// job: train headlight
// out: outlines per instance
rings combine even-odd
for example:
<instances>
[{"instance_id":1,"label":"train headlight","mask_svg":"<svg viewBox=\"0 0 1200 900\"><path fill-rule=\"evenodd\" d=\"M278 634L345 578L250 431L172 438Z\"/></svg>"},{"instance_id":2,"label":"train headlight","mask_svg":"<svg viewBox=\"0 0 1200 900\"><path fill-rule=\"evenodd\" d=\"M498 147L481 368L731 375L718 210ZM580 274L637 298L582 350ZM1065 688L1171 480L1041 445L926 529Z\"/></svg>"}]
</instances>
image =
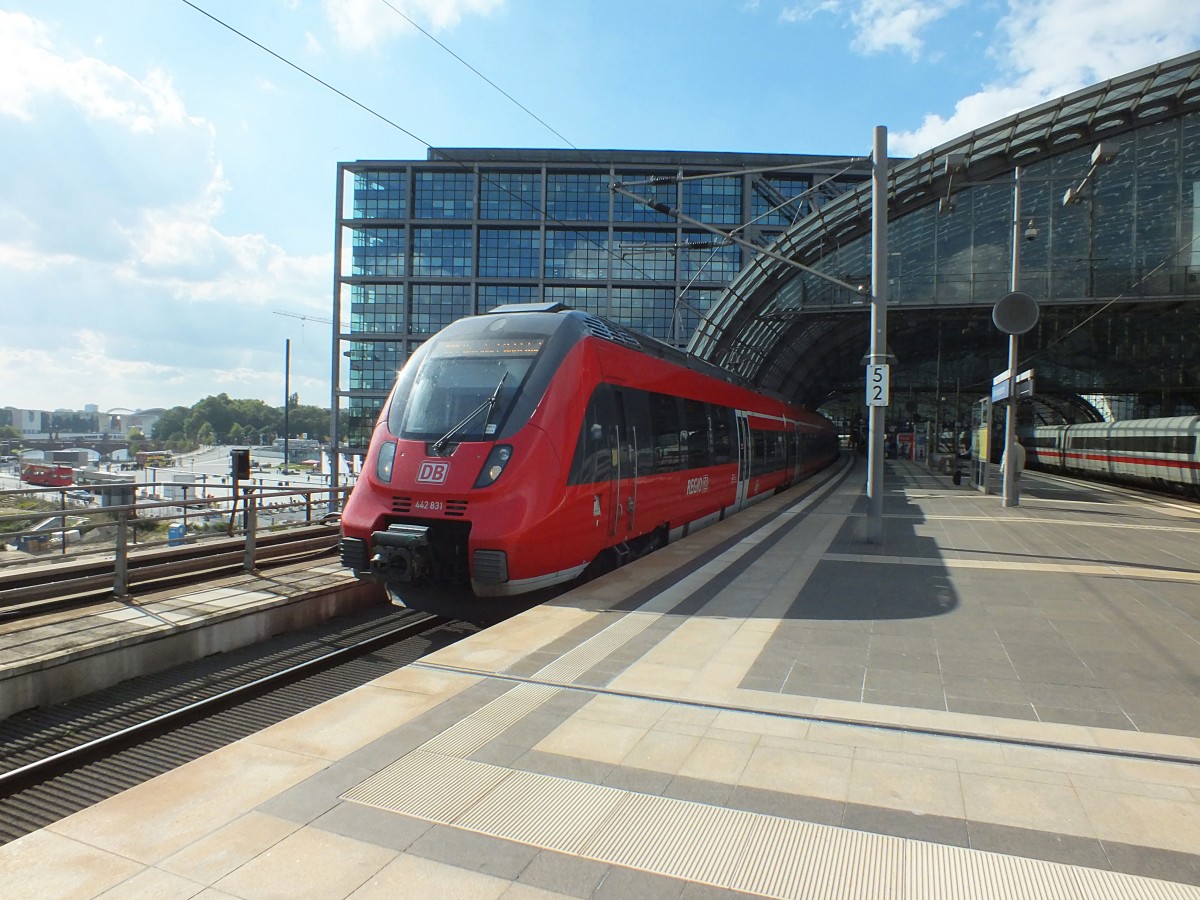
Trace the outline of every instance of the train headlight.
<instances>
[{"instance_id":1,"label":"train headlight","mask_svg":"<svg viewBox=\"0 0 1200 900\"><path fill-rule=\"evenodd\" d=\"M487 487L494 483L502 474L512 455L512 448L508 445L495 445L490 453L474 485L477 488Z\"/></svg>"},{"instance_id":2,"label":"train headlight","mask_svg":"<svg viewBox=\"0 0 1200 900\"><path fill-rule=\"evenodd\" d=\"M391 482L394 460L397 446L395 442L387 442L381 445L377 459L375 470L376 478L381 482L386 484Z\"/></svg>"}]
</instances>

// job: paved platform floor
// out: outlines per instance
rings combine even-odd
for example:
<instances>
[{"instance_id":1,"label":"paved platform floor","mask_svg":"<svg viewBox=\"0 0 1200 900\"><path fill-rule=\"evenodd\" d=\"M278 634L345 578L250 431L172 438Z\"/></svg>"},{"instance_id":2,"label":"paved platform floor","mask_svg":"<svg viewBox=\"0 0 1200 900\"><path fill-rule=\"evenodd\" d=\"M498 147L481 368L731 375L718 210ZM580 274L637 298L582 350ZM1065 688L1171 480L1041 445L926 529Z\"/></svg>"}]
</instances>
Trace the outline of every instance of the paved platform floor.
<instances>
[{"instance_id":1,"label":"paved platform floor","mask_svg":"<svg viewBox=\"0 0 1200 900\"><path fill-rule=\"evenodd\" d=\"M17 897L666 897L1200 897L1200 506L1143 499L1026 473L1021 506L1012 508L908 462L887 464L882 541L859 540L866 511L861 460L853 471L805 494L786 494L368 685L0 848L0 882Z\"/></svg>"}]
</instances>

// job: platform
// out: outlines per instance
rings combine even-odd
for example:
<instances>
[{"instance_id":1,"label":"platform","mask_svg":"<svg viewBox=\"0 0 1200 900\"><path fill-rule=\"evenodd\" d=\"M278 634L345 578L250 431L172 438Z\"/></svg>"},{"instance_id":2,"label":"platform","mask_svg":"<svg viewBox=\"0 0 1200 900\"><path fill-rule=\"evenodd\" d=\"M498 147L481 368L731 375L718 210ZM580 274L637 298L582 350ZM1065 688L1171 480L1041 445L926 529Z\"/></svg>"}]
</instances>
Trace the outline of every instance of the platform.
<instances>
[{"instance_id":1,"label":"platform","mask_svg":"<svg viewBox=\"0 0 1200 900\"><path fill-rule=\"evenodd\" d=\"M278 633L300 629L378 602L378 593L357 582L333 557L287 564L260 571L231 574L190 587L137 591L131 596L27 618L0 620L0 719L25 709L63 702L140 675L151 673L211 654L250 645ZM46 567L47 578L53 577L53 564Z\"/></svg>"},{"instance_id":2,"label":"platform","mask_svg":"<svg viewBox=\"0 0 1200 900\"><path fill-rule=\"evenodd\" d=\"M1012 508L907 461L887 463L882 541L859 540L867 507L862 460L850 460L854 471L781 496L410 666L0 848L0 881L14 896L297 897L882 897L1200 898L1200 507L1145 499L1025 473L1021 506Z\"/></svg>"}]
</instances>

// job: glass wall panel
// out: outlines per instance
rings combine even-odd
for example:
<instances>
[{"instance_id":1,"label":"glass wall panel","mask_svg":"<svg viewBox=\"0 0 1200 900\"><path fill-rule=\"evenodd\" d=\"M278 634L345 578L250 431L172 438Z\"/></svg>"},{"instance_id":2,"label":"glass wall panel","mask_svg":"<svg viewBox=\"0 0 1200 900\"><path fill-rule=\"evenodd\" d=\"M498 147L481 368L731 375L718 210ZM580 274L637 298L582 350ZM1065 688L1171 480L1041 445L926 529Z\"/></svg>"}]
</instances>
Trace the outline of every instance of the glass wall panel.
<instances>
[{"instance_id":1,"label":"glass wall panel","mask_svg":"<svg viewBox=\"0 0 1200 900\"><path fill-rule=\"evenodd\" d=\"M1181 164L1182 178L1181 189L1182 199L1180 212L1181 216L1178 245L1182 248L1177 262L1173 258L1168 265L1179 273L1178 283L1185 284L1189 275L1200 271L1200 112L1183 117L1181 129ZM1179 271L1186 266L1186 271Z\"/></svg>"},{"instance_id":2,"label":"glass wall panel","mask_svg":"<svg viewBox=\"0 0 1200 900\"><path fill-rule=\"evenodd\" d=\"M643 288L615 288L612 292L609 319L654 337L665 340L671 335L674 310L674 291Z\"/></svg>"},{"instance_id":3,"label":"glass wall panel","mask_svg":"<svg viewBox=\"0 0 1200 900\"><path fill-rule=\"evenodd\" d=\"M540 270L541 258L541 243L540 232L535 229L488 229L480 229L478 274L484 277L537 278Z\"/></svg>"},{"instance_id":4,"label":"glass wall panel","mask_svg":"<svg viewBox=\"0 0 1200 900\"><path fill-rule=\"evenodd\" d=\"M377 398L353 397L347 399L345 409L339 411L339 422L340 440L346 446L364 451L368 445L383 402Z\"/></svg>"},{"instance_id":5,"label":"glass wall panel","mask_svg":"<svg viewBox=\"0 0 1200 900\"><path fill-rule=\"evenodd\" d=\"M369 334L404 334L404 293L402 284L382 284L380 285L353 285L351 293L351 332Z\"/></svg>"},{"instance_id":6,"label":"glass wall panel","mask_svg":"<svg viewBox=\"0 0 1200 900\"><path fill-rule=\"evenodd\" d=\"M609 180L607 176L595 174L552 173L547 176L547 218L559 221L605 221L609 220L610 199Z\"/></svg>"},{"instance_id":7,"label":"glass wall panel","mask_svg":"<svg viewBox=\"0 0 1200 900\"><path fill-rule=\"evenodd\" d=\"M809 178L774 174L767 174L751 178L751 218L761 226L788 227L812 210L812 202L807 193L811 185Z\"/></svg>"},{"instance_id":8,"label":"glass wall panel","mask_svg":"<svg viewBox=\"0 0 1200 900\"><path fill-rule=\"evenodd\" d=\"M538 287L534 285L479 285L478 290L478 312L483 313L496 307L508 304L531 303L538 302L540 295Z\"/></svg>"},{"instance_id":9,"label":"glass wall panel","mask_svg":"<svg viewBox=\"0 0 1200 900\"><path fill-rule=\"evenodd\" d=\"M701 290L690 289L683 294L678 306L683 339L688 341L699 324L700 319L714 306L723 292L718 289Z\"/></svg>"},{"instance_id":10,"label":"glass wall panel","mask_svg":"<svg viewBox=\"0 0 1200 900\"><path fill-rule=\"evenodd\" d=\"M1180 160L1186 154L1181 142L1184 130L1172 123L1171 127L1161 126L1139 132L1135 147L1123 142L1120 152L1103 170L1099 187L1106 206L1110 203L1108 191L1110 183L1123 184L1136 178L1136 197L1130 196L1130 209L1136 209L1136 216L1128 211L1125 226L1133 228L1134 255L1126 275L1128 282L1138 282L1134 292L1141 294L1171 293L1172 273L1178 264L1178 248L1192 236L1183 224L1180 213L1188 210L1189 184L1181 182ZM1111 255L1113 251L1107 235L1110 223L1106 208L1097 236L1100 256Z\"/></svg>"},{"instance_id":11,"label":"glass wall panel","mask_svg":"<svg viewBox=\"0 0 1200 900\"><path fill-rule=\"evenodd\" d=\"M541 172L487 172L480 175L480 218L535 221L542 218L541 181Z\"/></svg>"},{"instance_id":12,"label":"glass wall panel","mask_svg":"<svg viewBox=\"0 0 1200 900\"><path fill-rule=\"evenodd\" d=\"M676 258L675 235L673 231L616 231L613 237L613 252L612 275L613 279L638 280L674 280Z\"/></svg>"},{"instance_id":13,"label":"glass wall panel","mask_svg":"<svg viewBox=\"0 0 1200 900\"><path fill-rule=\"evenodd\" d=\"M1039 299L1078 299L1088 295L1092 229L1086 203L1063 207L1062 195L1087 172L1089 151L1078 150L1045 163L1022 170L1021 205L1021 237L1019 244L1021 263L1021 290ZM1031 225L1038 230L1037 239L1029 240L1026 233Z\"/></svg>"},{"instance_id":14,"label":"glass wall panel","mask_svg":"<svg viewBox=\"0 0 1200 900\"><path fill-rule=\"evenodd\" d=\"M656 176L646 173L618 173L616 177L618 181L625 183L629 191L651 202L664 204L675 209L679 207L677 182L666 184L651 184L645 183ZM674 218L657 211L645 204L618 193L613 192L613 217L615 222L657 222L665 224L674 224Z\"/></svg>"},{"instance_id":15,"label":"glass wall panel","mask_svg":"<svg viewBox=\"0 0 1200 900\"><path fill-rule=\"evenodd\" d=\"M355 276L389 276L400 277L405 274L405 228L360 229L353 229L351 274Z\"/></svg>"},{"instance_id":16,"label":"glass wall panel","mask_svg":"<svg viewBox=\"0 0 1200 900\"><path fill-rule=\"evenodd\" d=\"M736 224L741 222L742 194L740 177L715 177L688 181L683 184L682 210L686 215L708 224Z\"/></svg>"},{"instance_id":17,"label":"glass wall panel","mask_svg":"<svg viewBox=\"0 0 1200 900\"><path fill-rule=\"evenodd\" d=\"M412 232L413 246L412 275L420 276L462 277L472 275L472 231L468 228L413 228Z\"/></svg>"},{"instance_id":18,"label":"glass wall panel","mask_svg":"<svg viewBox=\"0 0 1200 900\"><path fill-rule=\"evenodd\" d=\"M410 318L410 332L414 334L432 334L454 321L465 316L473 314L471 290L469 285L461 285L434 283L429 284L413 284Z\"/></svg>"},{"instance_id":19,"label":"glass wall panel","mask_svg":"<svg viewBox=\"0 0 1200 900\"><path fill-rule=\"evenodd\" d=\"M889 300L903 305L933 303L936 267L935 240L938 213L936 207L927 207L913 212L889 224L888 246L889 250Z\"/></svg>"},{"instance_id":20,"label":"glass wall panel","mask_svg":"<svg viewBox=\"0 0 1200 900\"><path fill-rule=\"evenodd\" d=\"M1120 165L1120 156L1096 170L1086 198L1073 208L1084 207L1088 230L1086 296L1115 296L1128 290L1132 283L1132 251L1134 247L1134 223L1143 213L1146 220L1137 222L1147 238L1156 233L1161 234L1164 222L1168 222L1173 240L1177 217L1163 209L1160 203L1145 206L1141 197L1163 199L1177 192L1178 131L1173 126L1168 134L1159 134L1154 142L1159 145L1158 161L1153 163L1147 158L1139 160L1136 178L1131 162L1136 153L1132 141L1126 149L1126 165ZM1164 143L1169 146L1170 161L1165 160L1161 152Z\"/></svg>"},{"instance_id":21,"label":"glass wall panel","mask_svg":"<svg viewBox=\"0 0 1200 900\"><path fill-rule=\"evenodd\" d=\"M429 219L474 219L474 201L475 175L469 172L440 172L423 170L415 173L414 218Z\"/></svg>"},{"instance_id":22,"label":"glass wall panel","mask_svg":"<svg viewBox=\"0 0 1200 900\"><path fill-rule=\"evenodd\" d=\"M602 287L554 286L547 286L544 291L544 297L547 302L561 302L573 309L577 309L609 319L608 298L607 289Z\"/></svg>"},{"instance_id":23,"label":"glass wall panel","mask_svg":"<svg viewBox=\"0 0 1200 900\"><path fill-rule=\"evenodd\" d=\"M349 389L353 390L390 391L404 359L402 342L351 342L347 353L350 364Z\"/></svg>"},{"instance_id":24,"label":"glass wall panel","mask_svg":"<svg viewBox=\"0 0 1200 900\"><path fill-rule=\"evenodd\" d=\"M698 282L727 284L741 268L741 249L735 243L722 244L721 239L710 233L697 231L689 232L685 231L679 256L680 266L679 278L685 282L694 279Z\"/></svg>"},{"instance_id":25,"label":"glass wall panel","mask_svg":"<svg viewBox=\"0 0 1200 900\"><path fill-rule=\"evenodd\" d=\"M1011 184L995 184L972 189L969 198L974 221L973 246L973 300L978 303L993 304L1009 293L1011 284L1012 205L1013 189ZM1036 270L1031 261L1029 277L1023 278L1021 288L1035 297L1044 297L1044 285L1039 289L1035 284ZM1047 226L1044 222L1040 230L1045 231Z\"/></svg>"},{"instance_id":26,"label":"glass wall panel","mask_svg":"<svg viewBox=\"0 0 1200 900\"><path fill-rule=\"evenodd\" d=\"M369 171L354 173L354 187L353 218L407 218L407 177L405 171Z\"/></svg>"},{"instance_id":27,"label":"glass wall panel","mask_svg":"<svg viewBox=\"0 0 1200 900\"><path fill-rule=\"evenodd\" d=\"M946 304L967 303L971 301L973 268L972 261L972 237L973 211L970 196L957 201L952 212L943 215L935 221L935 255L937 268L935 284L935 302Z\"/></svg>"},{"instance_id":28,"label":"glass wall panel","mask_svg":"<svg viewBox=\"0 0 1200 900\"><path fill-rule=\"evenodd\" d=\"M608 277L609 264L608 235L603 231L581 231L547 230L544 277L556 279L604 279Z\"/></svg>"}]
</instances>

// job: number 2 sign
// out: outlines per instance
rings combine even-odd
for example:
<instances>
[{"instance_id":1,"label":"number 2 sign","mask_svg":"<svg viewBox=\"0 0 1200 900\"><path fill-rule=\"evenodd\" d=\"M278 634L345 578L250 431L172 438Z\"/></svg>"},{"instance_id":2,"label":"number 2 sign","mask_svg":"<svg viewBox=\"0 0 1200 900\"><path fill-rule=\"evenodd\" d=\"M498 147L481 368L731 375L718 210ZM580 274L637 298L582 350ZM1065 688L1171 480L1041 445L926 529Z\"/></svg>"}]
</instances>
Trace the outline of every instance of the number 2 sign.
<instances>
[{"instance_id":1,"label":"number 2 sign","mask_svg":"<svg viewBox=\"0 0 1200 900\"><path fill-rule=\"evenodd\" d=\"M866 405L871 406L889 406L889 365L866 365Z\"/></svg>"}]
</instances>

